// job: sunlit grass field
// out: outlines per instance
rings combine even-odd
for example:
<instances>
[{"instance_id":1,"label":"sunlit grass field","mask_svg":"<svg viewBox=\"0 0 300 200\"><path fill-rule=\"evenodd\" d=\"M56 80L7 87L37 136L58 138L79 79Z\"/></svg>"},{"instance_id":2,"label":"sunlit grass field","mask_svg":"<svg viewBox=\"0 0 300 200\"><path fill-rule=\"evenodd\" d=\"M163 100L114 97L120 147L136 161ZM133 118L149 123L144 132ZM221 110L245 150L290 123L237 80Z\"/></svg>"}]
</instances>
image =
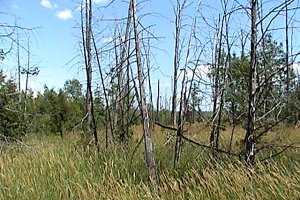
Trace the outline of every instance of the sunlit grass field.
<instances>
[{"instance_id":1,"label":"sunlit grass field","mask_svg":"<svg viewBox=\"0 0 300 200\"><path fill-rule=\"evenodd\" d=\"M23 142L28 146L16 144L2 144L0 150L0 199L6 200L11 199L132 199L300 199L300 154L297 148L289 149L279 156L261 163L258 161L254 167L248 168L236 158L230 158L224 155L219 155L213 158L209 149L204 149L185 142L178 170L173 170L173 147L174 141L166 136L170 131L156 127L153 132L155 156L157 171L157 187L153 188L148 182L144 159L143 144L138 147L137 152L132 156L133 151L139 140L140 127L136 127L133 140L125 146L118 143L110 144L108 149L105 149L104 140L99 132L101 140L101 154L97 155L92 147L88 151L82 148L79 134L68 134L62 139L58 136L28 136ZM269 141L274 140L286 144L292 142L300 141L300 129L285 129L278 130L271 136L264 139ZM207 143L208 137L208 128L198 124L190 127L187 136L203 143ZM241 127L236 132L242 132L234 136L234 150L239 149L238 144L244 133ZM230 130L226 130L221 134L224 148L228 145Z\"/></svg>"}]
</instances>

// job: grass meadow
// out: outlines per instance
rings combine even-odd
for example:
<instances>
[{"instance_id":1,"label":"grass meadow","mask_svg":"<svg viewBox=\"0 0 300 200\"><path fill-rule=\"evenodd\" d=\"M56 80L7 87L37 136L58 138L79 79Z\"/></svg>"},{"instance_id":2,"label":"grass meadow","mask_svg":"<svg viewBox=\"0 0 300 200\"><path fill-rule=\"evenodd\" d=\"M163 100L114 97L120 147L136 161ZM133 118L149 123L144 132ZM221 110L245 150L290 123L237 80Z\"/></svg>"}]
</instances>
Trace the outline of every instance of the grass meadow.
<instances>
[{"instance_id":1,"label":"grass meadow","mask_svg":"<svg viewBox=\"0 0 300 200\"><path fill-rule=\"evenodd\" d=\"M298 148L290 148L279 156L262 162L257 161L256 165L250 168L245 166L238 158L234 158L219 154L213 158L210 150L201 148L185 142L178 169L173 170L173 139L167 137L172 132L156 127L153 131L154 146L157 171L157 187L153 188L148 182L143 153L143 144L141 144L134 155L132 153L140 138L141 127L136 127L133 139L125 146L118 143L109 145L109 149L105 149L103 134L99 132L101 140L101 154L97 155L91 147L88 151L82 148L79 134L68 134L62 139L58 136L28 136L24 141L25 145L2 143L0 150L0 199L6 200L13 199L85 199L89 200L94 199L140 199L243 199L300 199L300 156ZM287 144L300 141L300 129L288 128L282 128L273 132L267 137L263 138L264 142ZM209 129L200 124L196 124L188 128L187 137L207 144ZM237 151L244 132L243 128L237 128L233 143L234 151ZM227 147L230 136L230 130L226 130L222 133L221 146ZM262 158L271 153L258 154L258 158Z\"/></svg>"}]
</instances>

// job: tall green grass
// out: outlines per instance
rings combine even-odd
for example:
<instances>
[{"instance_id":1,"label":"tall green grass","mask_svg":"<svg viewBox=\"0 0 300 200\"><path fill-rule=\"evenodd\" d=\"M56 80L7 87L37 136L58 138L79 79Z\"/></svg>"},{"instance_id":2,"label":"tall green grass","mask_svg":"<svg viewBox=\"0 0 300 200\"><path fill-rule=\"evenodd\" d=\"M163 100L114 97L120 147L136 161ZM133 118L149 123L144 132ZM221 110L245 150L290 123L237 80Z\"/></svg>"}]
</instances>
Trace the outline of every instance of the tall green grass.
<instances>
[{"instance_id":1,"label":"tall green grass","mask_svg":"<svg viewBox=\"0 0 300 200\"><path fill-rule=\"evenodd\" d=\"M27 139L28 147L16 145L6 145L2 147L0 154L0 199L6 200L11 199L119 199L296 199L300 197L300 162L298 150L294 149L289 150L279 158L263 163L258 162L256 166L252 168L245 167L244 164L235 159L225 157L215 158L210 158L210 152L193 146L186 143L182 152L180 164L176 171L172 169L172 158L173 148L172 144L163 145L162 137L156 135L155 150L157 169L158 184L157 188L153 188L148 184L144 161L143 146L138 149L131 162L131 157L136 141L130 142L126 148L121 145L115 145L106 150L102 147L101 155L97 155L93 149L86 151L81 148L79 136L74 135L68 135L63 139L52 136L44 136L40 138L32 137Z\"/></svg>"}]
</instances>

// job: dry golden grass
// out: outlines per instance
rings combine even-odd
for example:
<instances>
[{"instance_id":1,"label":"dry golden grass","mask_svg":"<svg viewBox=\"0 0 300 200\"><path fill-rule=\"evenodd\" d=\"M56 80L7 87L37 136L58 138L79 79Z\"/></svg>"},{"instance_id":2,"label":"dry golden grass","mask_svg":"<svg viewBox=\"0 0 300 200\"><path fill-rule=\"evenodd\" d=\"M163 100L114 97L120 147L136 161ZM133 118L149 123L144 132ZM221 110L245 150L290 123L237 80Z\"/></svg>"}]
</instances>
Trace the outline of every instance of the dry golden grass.
<instances>
[{"instance_id":1,"label":"dry golden grass","mask_svg":"<svg viewBox=\"0 0 300 200\"><path fill-rule=\"evenodd\" d=\"M29 147L14 145L3 145L0 152L0 199L6 200L11 199L116 199L222 199L294 199L300 198L300 161L298 149L291 149L279 157L264 163L258 162L255 167L249 168L237 160L223 156L211 159L209 151L185 143L180 162L179 167L176 171L172 170L172 158L173 148L172 141L165 145L167 131L156 126L153 134L158 177L158 186L154 189L148 184L145 167L143 151L143 145L140 146L131 163L131 155L139 136L135 134L133 141L129 143L128 150L119 145L111 146L106 150L101 146L102 151L100 156L96 155L92 148L86 153L81 147L80 140L77 135L68 135L63 139L54 136L28 137L26 143ZM188 136L198 141L206 142L210 130L202 124L196 124L189 127ZM284 142L300 140L300 130L292 129L282 129L282 134L285 134ZM241 134L236 134L235 141L239 140L245 134L240 127L236 130ZM226 130L220 135L227 140L231 130ZM142 127L135 127L135 131L140 132Z\"/></svg>"}]
</instances>

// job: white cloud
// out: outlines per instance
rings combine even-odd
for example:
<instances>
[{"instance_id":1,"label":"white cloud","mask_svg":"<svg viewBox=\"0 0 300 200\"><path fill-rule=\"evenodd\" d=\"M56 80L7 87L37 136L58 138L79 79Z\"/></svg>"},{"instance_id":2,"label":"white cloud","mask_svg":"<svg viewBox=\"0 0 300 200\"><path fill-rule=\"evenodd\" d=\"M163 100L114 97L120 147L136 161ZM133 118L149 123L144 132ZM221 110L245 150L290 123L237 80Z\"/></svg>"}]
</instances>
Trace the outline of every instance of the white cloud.
<instances>
[{"instance_id":1,"label":"white cloud","mask_svg":"<svg viewBox=\"0 0 300 200\"><path fill-rule=\"evenodd\" d=\"M103 4L108 2L110 0L92 0L92 3L97 4ZM83 5L80 4L76 7L75 11L80 11L80 10L85 8L85 3L81 4Z\"/></svg>"},{"instance_id":2,"label":"white cloud","mask_svg":"<svg viewBox=\"0 0 300 200\"><path fill-rule=\"evenodd\" d=\"M56 13L56 17L62 20L67 20L73 18L73 15L71 10L69 9L65 9L67 10L59 11Z\"/></svg>"},{"instance_id":3,"label":"white cloud","mask_svg":"<svg viewBox=\"0 0 300 200\"><path fill-rule=\"evenodd\" d=\"M300 74L300 62L295 62L297 63L293 63L292 67L297 75L299 76Z\"/></svg>"},{"instance_id":4,"label":"white cloud","mask_svg":"<svg viewBox=\"0 0 300 200\"><path fill-rule=\"evenodd\" d=\"M104 43L110 43L114 41L115 40L121 42L125 40L125 35L120 36L122 37L107 36L100 39L101 42Z\"/></svg>"},{"instance_id":5,"label":"white cloud","mask_svg":"<svg viewBox=\"0 0 300 200\"><path fill-rule=\"evenodd\" d=\"M108 0L93 0L93 3L98 4L102 4L108 2Z\"/></svg>"},{"instance_id":6,"label":"white cloud","mask_svg":"<svg viewBox=\"0 0 300 200\"><path fill-rule=\"evenodd\" d=\"M197 67L195 70L195 74L194 78L196 79L200 78L203 79L207 78L209 74L211 71L211 65L207 64L202 64L198 66ZM190 79L193 77L193 71L192 69L188 69L187 72L187 78ZM182 70L179 76L179 79L182 80L183 78L183 72Z\"/></svg>"},{"instance_id":7,"label":"white cloud","mask_svg":"<svg viewBox=\"0 0 300 200\"><path fill-rule=\"evenodd\" d=\"M50 0L41 0L40 4L44 7L50 9L58 7L57 6L55 3L51 3Z\"/></svg>"},{"instance_id":8,"label":"white cloud","mask_svg":"<svg viewBox=\"0 0 300 200\"><path fill-rule=\"evenodd\" d=\"M13 8L17 10L20 9L20 6L16 4L12 5L12 9Z\"/></svg>"}]
</instances>

